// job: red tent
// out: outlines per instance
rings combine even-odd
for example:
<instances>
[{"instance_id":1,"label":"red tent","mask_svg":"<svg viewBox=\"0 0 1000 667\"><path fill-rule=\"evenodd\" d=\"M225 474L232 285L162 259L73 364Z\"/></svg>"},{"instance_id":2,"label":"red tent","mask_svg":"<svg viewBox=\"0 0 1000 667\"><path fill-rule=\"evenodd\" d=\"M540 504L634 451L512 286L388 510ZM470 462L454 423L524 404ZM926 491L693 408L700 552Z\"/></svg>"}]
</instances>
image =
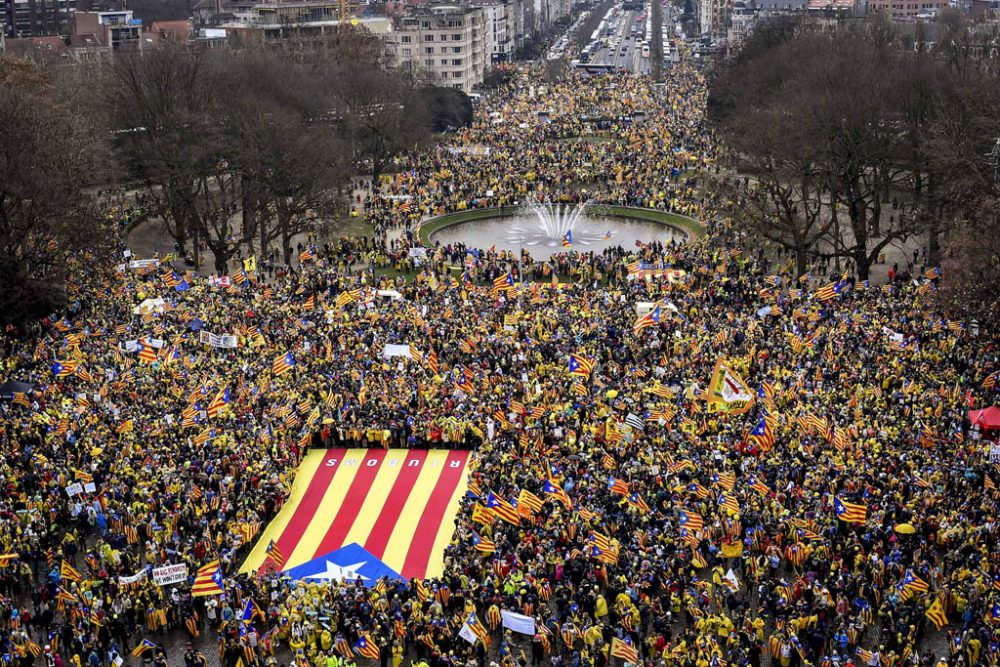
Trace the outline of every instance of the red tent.
<instances>
[{"instance_id":1,"label":"red tent","mask_svg":"<svg viewBox=\"0 0 1000 667\"><path fill-rule=\"evenodd\" d=\"M969 420L973 425L978 424L981 430L985 431L1000 430L1000 410L995 406L991 406L984 409L978 410L970 410L968 414Z\"/></svg>"}]
</instances>

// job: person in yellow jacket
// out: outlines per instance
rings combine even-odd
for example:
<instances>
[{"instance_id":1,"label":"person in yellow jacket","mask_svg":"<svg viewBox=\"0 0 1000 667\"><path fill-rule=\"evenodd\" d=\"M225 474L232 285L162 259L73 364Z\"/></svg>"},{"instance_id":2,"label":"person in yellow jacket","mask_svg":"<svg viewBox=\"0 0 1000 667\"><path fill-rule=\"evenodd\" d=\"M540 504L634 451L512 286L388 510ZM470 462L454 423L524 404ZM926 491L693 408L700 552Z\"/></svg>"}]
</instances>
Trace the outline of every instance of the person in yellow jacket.
<instances>
[{"instance_id":1,"label":"person in yellow jacket","mask_svg":"<svg viewBox=\"0 0 1000 667\"><path fill-rule=\"evenodd\" d=\"M602 593L596 597L594 615L598 622L603 623L608 614L608 607L607 602Z\"/></svg>"},{"instance_id":2,"label":"person in yellow jacket","mask_svg":"<svg viewBox=\"0 0 1000 667\"><path fill-rule=\"evenodd\" d=\"M392 649L392 667L400 667L402 662L404 653L402 641L398 641L393 642Z\"/></svg>"},{"instance_id":3,"label":"person in yellow jacket","mask_svg":"<svg viewBox=\"0 0 1000 667\"><path fill-rule=\"evenodd\" d=\"M720 637L726 638L733 632L734 626L731 620L726 615L722 615L717 619L716 630L716 634Z\"/></svg>"}]
</instances>

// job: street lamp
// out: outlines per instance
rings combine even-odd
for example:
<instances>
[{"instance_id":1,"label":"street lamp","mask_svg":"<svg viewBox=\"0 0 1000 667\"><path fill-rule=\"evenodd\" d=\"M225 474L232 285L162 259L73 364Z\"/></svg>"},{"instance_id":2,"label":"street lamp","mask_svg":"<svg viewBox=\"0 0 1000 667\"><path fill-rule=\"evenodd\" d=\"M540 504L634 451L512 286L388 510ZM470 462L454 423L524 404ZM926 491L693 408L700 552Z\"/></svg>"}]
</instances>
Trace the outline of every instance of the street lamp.
<instances>
[{"instance_id":1,"label":"street lamp","mask_svg":"<svg viewBox=\"0 0 1000 667\"><path fill-rule=\"evenodd\" d=\"M997 138L991 151L985 155L987 162L994 170L994 181L996 182L1000 181L1000 138Z\"/></svg>"}]
</instances>

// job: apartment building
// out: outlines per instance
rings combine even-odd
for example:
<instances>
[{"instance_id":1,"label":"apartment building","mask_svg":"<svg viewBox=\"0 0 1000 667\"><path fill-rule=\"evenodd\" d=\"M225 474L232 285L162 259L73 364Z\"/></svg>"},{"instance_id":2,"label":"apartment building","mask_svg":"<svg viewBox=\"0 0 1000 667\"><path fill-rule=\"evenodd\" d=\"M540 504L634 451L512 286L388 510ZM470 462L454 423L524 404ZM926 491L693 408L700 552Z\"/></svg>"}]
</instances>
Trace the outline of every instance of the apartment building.
<instances>
[{"instance_id":1,"label":"apartment building","mask_svg":"<svg viewBox=\"0 0 1000 667\"><path fill-rule=\"evenodd\" d=\"M101 43L112 50L117 50L123 48L142 48L143 24L141 20L134 18L132 10L122 10L118 11L80 11L75 13L75 33L96 35Z\"/></svg>"},{"instance_id":2,"label":"apartment building","mask_svg":"<svg viewBox=\"0 0 1000 667\"><path fill-rule=\"evenodd\" d=\"M467 93L482 82L490 57L487 44L486 13L483 7L431 4L420 8L414 6L406 15L396 18L393 30L385 36L387 51L399 66L424 73L430 83L461 89Z\"/></svg>"},{"instance_id":3,"label":"apartment building","mask_svg":"<svg viewBox=\"0 0 1000 667\"><path fill-rule=\"evenodd\" d=\"M18 38L53 35L69 33L76 9L76 0L0 0L0 23L5 36Z\"/></svg>"},{"instance_id":4,"label":"apartment building","mask_svg":"<svg viewBox=\"0 0 1000 667\"><path fill-rule=\"evenodd\" d=\"M913 18L919 15L926 16L932 16L949 6L948 0L869 0L868 6L870 11L874 13L882 13L894 18Z\"/></svg>"},{"instance_id":5,"label":"apartment building","mask_svg":"<svg viewBox=\"0 0 1000 667\"><path fill-rule=\"evenodd\" d=\"M495 0L491 2L476 3L484 10L485 32L489 62L495 64L512 60L512 4L505 1Z\"/></svg>"}]
</instances>

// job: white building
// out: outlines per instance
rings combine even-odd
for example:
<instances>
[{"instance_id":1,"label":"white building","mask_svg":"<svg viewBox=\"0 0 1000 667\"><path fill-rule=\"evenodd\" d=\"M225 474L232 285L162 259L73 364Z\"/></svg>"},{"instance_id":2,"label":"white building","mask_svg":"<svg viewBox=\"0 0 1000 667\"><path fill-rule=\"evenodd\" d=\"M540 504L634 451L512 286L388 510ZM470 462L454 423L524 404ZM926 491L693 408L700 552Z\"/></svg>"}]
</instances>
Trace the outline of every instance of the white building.
<instances>
[{"instance_id":1,"label":"white building","mask_svg":"<svg viewBox=\"0 0 1000 667\"><path fill-rule=\"evenodd\" d=\"M493 1L477 3L484 11L486 43L486 49L490 63L494 64L511 60L513 50L512 45L513 41L511 37L513 32L511 4L503 0L491 0Z\"/></svg>"},{"instance_id":2,"label":"white building","mask_svg":"<svg viewBox=\"0 0 1000 667\"><path fill-rule=\"evenodd\" d=\"M387 51L400 66L424 73L430 83L461 89L467 93L483 81L490 55L487 50L486 12L483 8L453 5L428 5L396 20L393 31L385 35Z\"/></svg>"}]
</instances>

